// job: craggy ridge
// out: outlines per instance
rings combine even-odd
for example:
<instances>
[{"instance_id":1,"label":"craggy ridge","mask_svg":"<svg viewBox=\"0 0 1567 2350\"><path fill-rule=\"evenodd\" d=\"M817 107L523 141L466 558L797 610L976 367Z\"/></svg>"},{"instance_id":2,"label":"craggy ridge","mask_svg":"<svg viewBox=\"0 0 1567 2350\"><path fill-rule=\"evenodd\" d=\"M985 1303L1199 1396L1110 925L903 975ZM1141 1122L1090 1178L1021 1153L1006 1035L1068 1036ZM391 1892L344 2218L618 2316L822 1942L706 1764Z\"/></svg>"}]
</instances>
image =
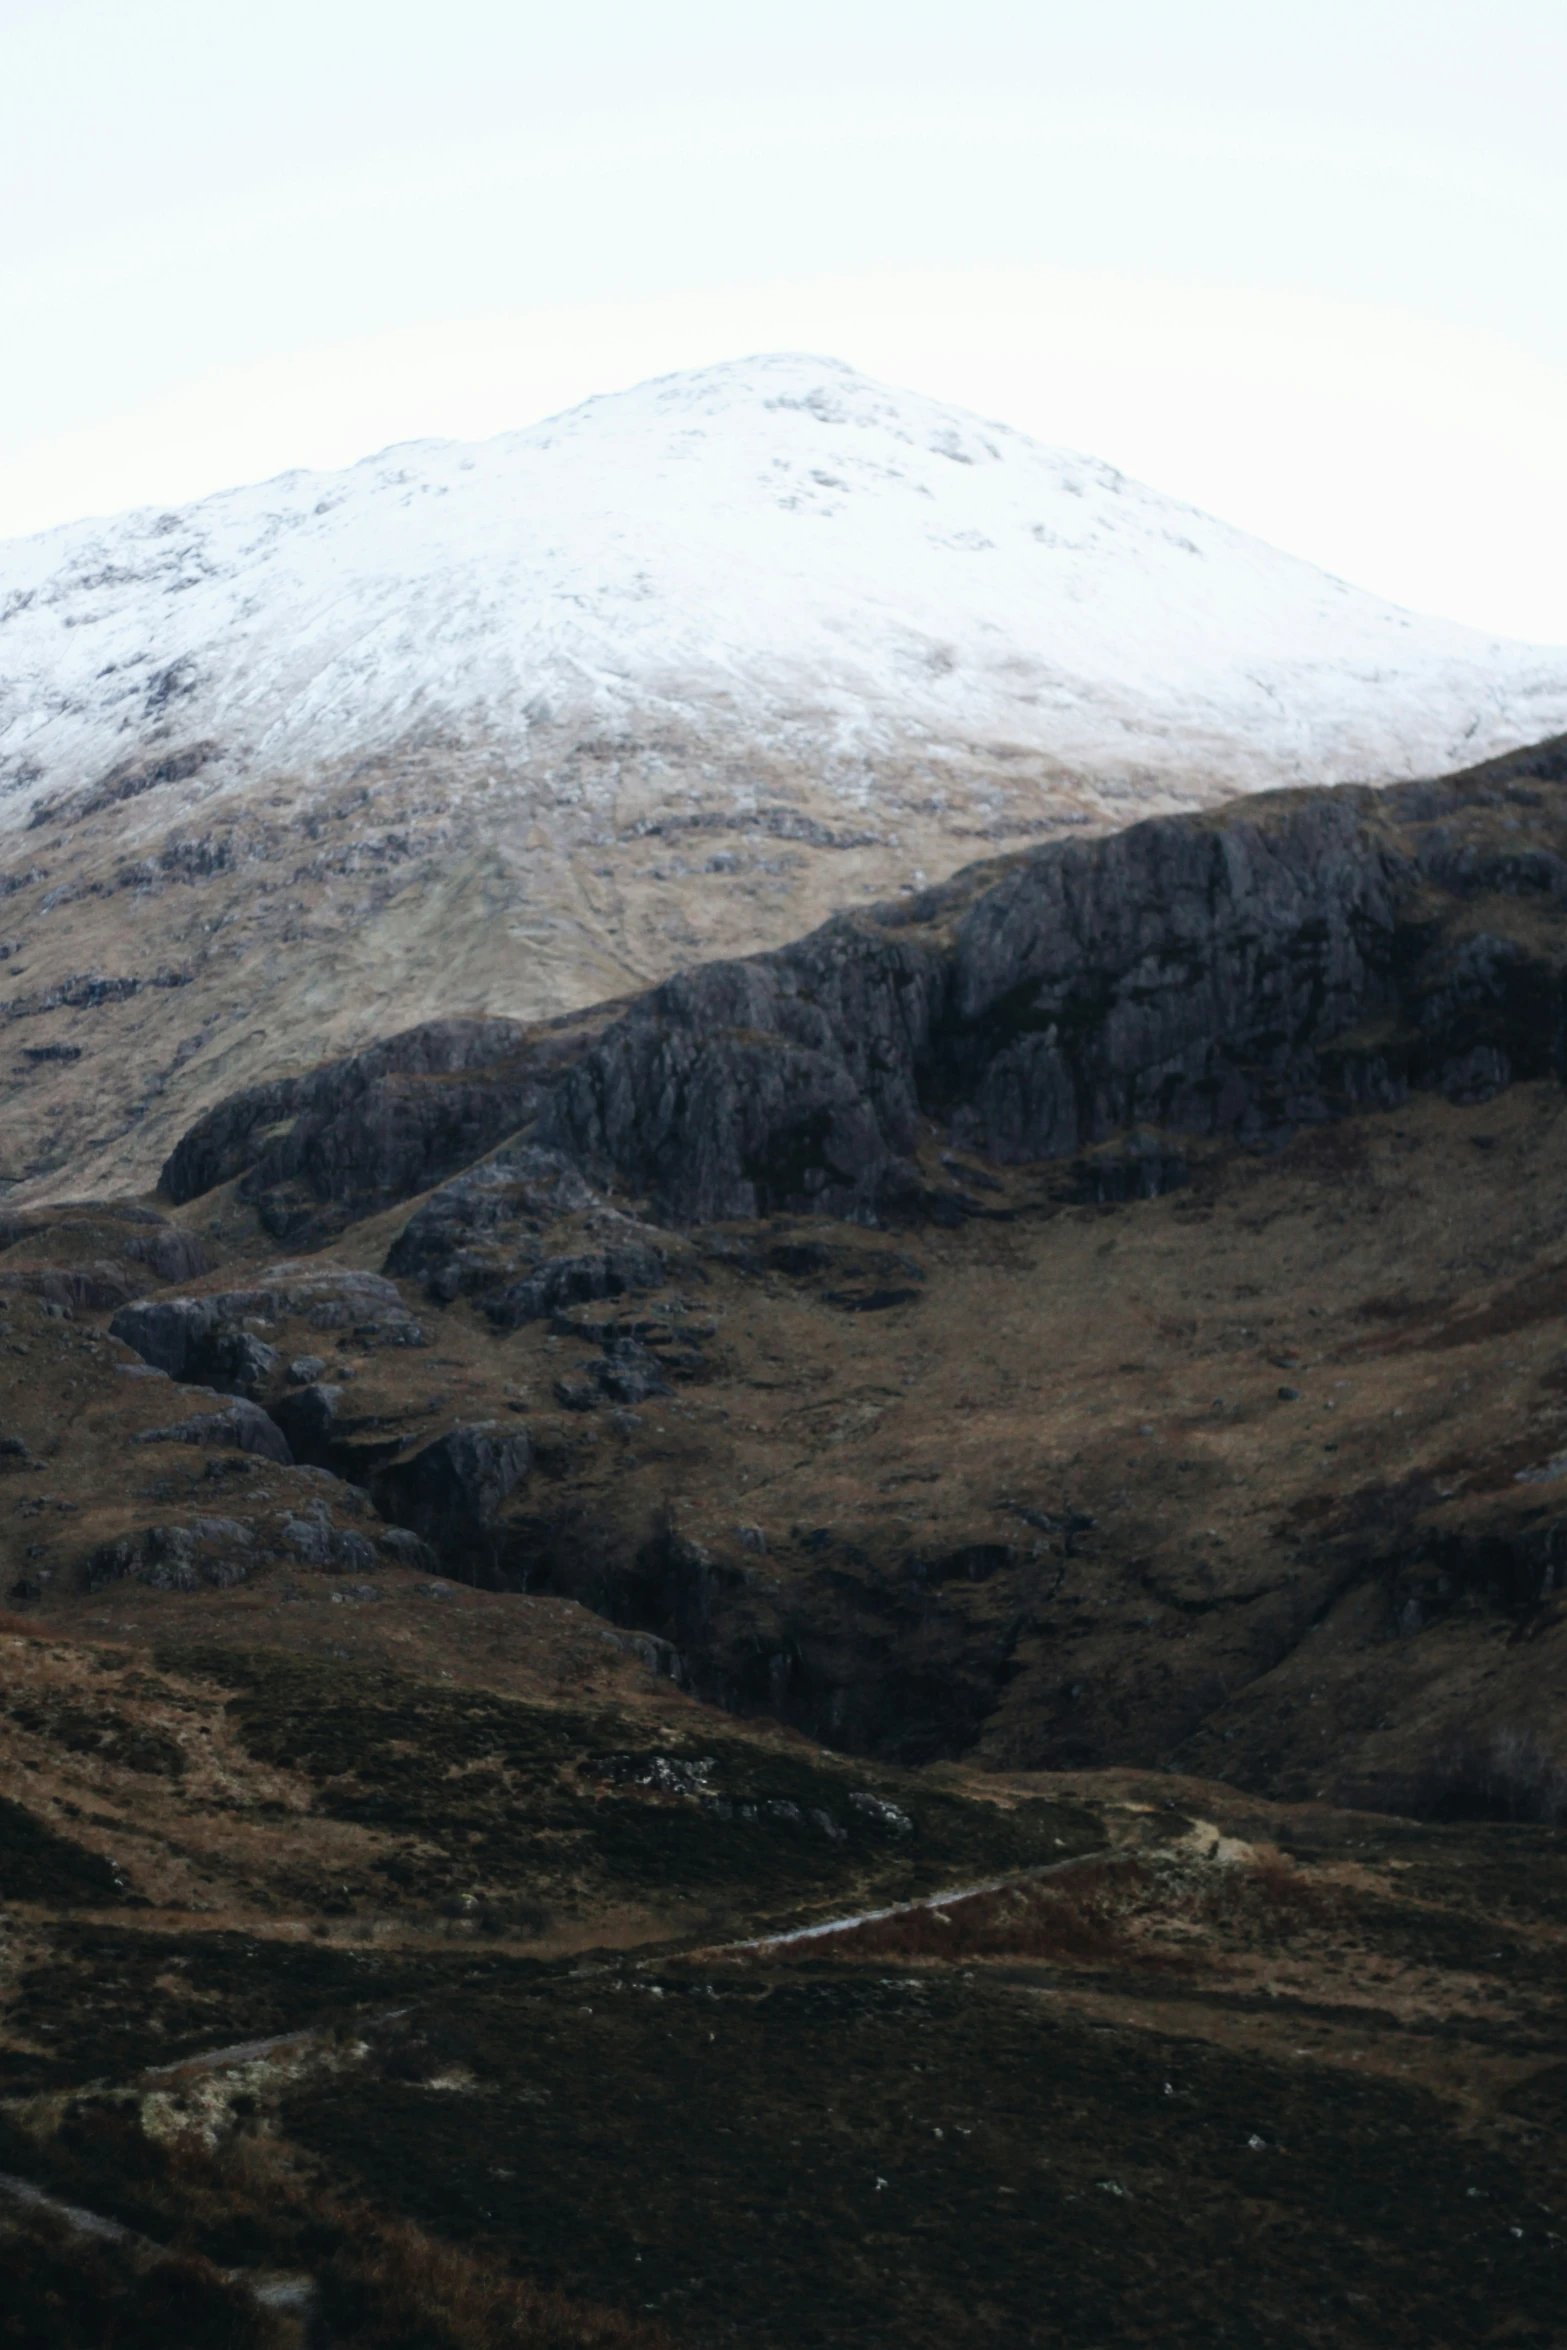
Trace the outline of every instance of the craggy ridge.
<instances>
[{"instance_id":1,"label":"craggy ridge","mask_svg":"<svg viewBox=\"0 0 1567 2350\"><path fill-rule=\"evenodd\" d=\"M964 874L907 902L835 919L795 947L695 968L621 1007L538 1031L499 1022L440 1022L313 1074L232 1097L202 1118L168 1160L163 1187L180 1203L236 1175L275 1234L318 1239L335 1224L421 1190L515 1130L678 1225L804 1211L868 1221L920 1208L913 1156L922 1119L941 1120L955 1145L1002 1164L1063 1159L1143 1127L1259 1144L1357 1107L1397 1105L1415 1088L1478 1101L1513 1080L1563 1072L1562 958L1553 932L1529 935L1529 918L1567 896L1567 837L1552 787L1567 779L1567 744L1556 742L1449 783L1273 795L1200 816L1156 819L1102 839L1052 844ZM1493 932L1473 919L1480 906L1506 911Z\"/></svg>"},{"instance_id":2,"label":"craggy ridge","mask_svg":"<svg viewBox=\"0 0 1567 2350\"><path fill-rule=\"evenodd\" d=\"M280 1556L364 1564L374 1540L480 1584L568 1595L630 1633L691 1689L736 1711L779 1713L819 1739L914 1760L973 1751L1013 1765L1191 1762L1215 1741L1253 1786L1300 1792L1326 1769L1357 1802L1554 1802L1549 1757L1532 1793L1492 1794L1494 1742L1545 1732L1475 1708L1454 1651L1405 1646L1407 1755L1378 1735L1358 1677L1388 1670L1384 1639L1477 1615L1537 1625L1567 1578L1550 1486L1567 1425L1477 1439L1461 1395L1434 1406L1425 1367L1447 1311L1410 1262L1429 1247L1416 1192L1394 1178L1408 1119L1450 1157L1479 1108L1508 1098L1529 1171L1494 1183L1536 1204L1526 1319L1557 1283L1550 1129L1567 1055L1567 750L1558 742L1439 784L1278 795L981 866L914 901L836 920L789 950L699 968L639 998L544 1028L448 1021L215 1107L170 1158L164 1192L211 1245L245 1260L182 1297L129 1295L109 1327L148 1367L217 1392L180 1410L149 1397L134 1443L242 1454L326 1480L251 1525L242 1568L214 1536L123 1509L71 1573L221 1581ZM1376 1365L1376 1427L1303 1448L1292 1371L1311 1360L1307 1326L1343 1280L1330 1250L1309 1282L1269 1240L1320 1203L1324 1220L1363 1212L1376 1266L1340 1304L1339 1364ZM1266 1365L1245 1403L1175 1400L1193 1270L1235 1251L1234 1297L1263 1300L1216 1342ZM1318 1759L1314 1718L1279 1691L1329 1621L1345 1630L1347 1732ZM1439 1180L1489 1245L1478 1171ZM1147 1268L1123 1290L1101 1260L1118 1245ZM1495 1302L1475 1301L1474 1328L1506 1336ZM976 1377L1001 1382L975 1420Z\"/></svg>"}]
</instances>

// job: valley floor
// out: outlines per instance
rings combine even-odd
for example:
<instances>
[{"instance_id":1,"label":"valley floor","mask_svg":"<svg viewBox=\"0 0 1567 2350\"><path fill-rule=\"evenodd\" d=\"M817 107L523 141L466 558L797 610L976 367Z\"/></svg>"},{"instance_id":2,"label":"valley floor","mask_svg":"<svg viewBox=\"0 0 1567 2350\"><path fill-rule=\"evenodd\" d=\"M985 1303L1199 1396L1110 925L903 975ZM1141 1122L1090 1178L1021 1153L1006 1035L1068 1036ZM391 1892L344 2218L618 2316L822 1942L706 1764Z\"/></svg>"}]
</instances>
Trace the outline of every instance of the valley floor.
<instances>
[{"instance_id":1,"label":"valley floor","mask_svg":"<svg viewBox=\"0 0 1567 2350\"><path fill-rule=\"evenodd\" d=\"M239 1594L212 1597L208 1620L44 1632L13 1619L3 1633L9 1790L0 1810L0 2268L10 2279L0 2341L209 2343L778 2345L1062 2344L1560 2344L1567 2243L1559 2186L1567 2123L1567 1833L1551 1826L1423 1823L1254 1797L1168 1773L1000 1774L850 1761L770 1726L726 1721L622 1653L571 1603L456 1590L433 1600L411 1582L333 1637L353 1603L299 1601L282 1647Z\"/></svg>"}]
</instances>

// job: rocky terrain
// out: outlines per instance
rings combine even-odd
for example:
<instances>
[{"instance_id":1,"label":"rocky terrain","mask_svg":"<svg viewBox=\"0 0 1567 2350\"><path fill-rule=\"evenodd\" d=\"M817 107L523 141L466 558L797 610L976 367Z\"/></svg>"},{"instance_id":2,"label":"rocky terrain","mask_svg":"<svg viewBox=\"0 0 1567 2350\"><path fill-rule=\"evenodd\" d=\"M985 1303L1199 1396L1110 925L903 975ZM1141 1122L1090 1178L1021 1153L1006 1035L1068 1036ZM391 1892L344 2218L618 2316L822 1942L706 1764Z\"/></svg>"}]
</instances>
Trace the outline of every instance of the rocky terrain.
<instances>
[{"instance_id":1,"label":"rocky terrain","mask_svg":"<svg viewBox=\"0 0 1567 2350\"><path fill-rule=\"evenodd\" d=\"M35 1200L143 1188L196 1115L227 1094L431 1020L497 1014L530 1023L638 992L699 960L784 945L836 910L915 892L988 854L1274 786L1414 777L1499 753L1567 726L1567 652L1505 643L1388 606L1096 463L816 359L775 355L650 384L478 448L419 443L332 476L296 474L177 510L75 524L0 549L0 1182Z\"/></svg>"},{"instance_id":2,"label":"rocky terrain","mask_svg":"<svg viewBox=\"0 0 1567 2350\"><path fill-rule=\"evenodd\" d=\"M0 1591L7 1593L0 1832L0 2246L39 2310L90 2240L101 2306L187 2339L358 2342L1169 2343L1562 2344L1567 1808L1567 1185L1567 742L1428 783L1272 794L1002 856L777 948L547 1023L448 1017L213 1103L141 1195L8 1203L0 1229Z\"/></svg>"}]
</instances>

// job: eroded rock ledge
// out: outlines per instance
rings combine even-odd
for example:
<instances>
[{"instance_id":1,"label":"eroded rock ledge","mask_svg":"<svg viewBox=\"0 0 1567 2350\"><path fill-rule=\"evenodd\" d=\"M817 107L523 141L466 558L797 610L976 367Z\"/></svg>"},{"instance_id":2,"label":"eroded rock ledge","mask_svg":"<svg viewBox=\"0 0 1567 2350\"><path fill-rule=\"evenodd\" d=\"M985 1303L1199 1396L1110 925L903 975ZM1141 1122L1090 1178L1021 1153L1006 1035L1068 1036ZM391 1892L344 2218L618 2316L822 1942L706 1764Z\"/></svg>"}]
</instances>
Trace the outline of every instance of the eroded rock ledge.
<instances>
[{"instance_id":1,"label":"eroded rock ledge","mask_svg":"<svg viewBox=\"0 0 1567 2350\"><path fill-rule=\"evenodd\" d=\"M1171 1159L1159 1136L1197 1134L1260 1145L1353 1108L1396 1104L1417 1088L1468 1101L1564 1066L1561 908L1567 897L1567 745L1557 742L1443 783L1278 794L978 866L916 899L837 919L786 950L698 967L623 1005L537 1029L499 1021L438 1022L313 1073L236 1095L199 1120L164 1168L164 1188L181 1202L236 1176L272 1231L307 1245L372 1209L421 1192L516 1132L674 1224L806 1210L870 1222L933 1208L911 1163L921 1119L943 1121L957 1146L1002 1164L1068 1158L1138 1129L1143 1162Z\"/></svg>"}]
</instances>

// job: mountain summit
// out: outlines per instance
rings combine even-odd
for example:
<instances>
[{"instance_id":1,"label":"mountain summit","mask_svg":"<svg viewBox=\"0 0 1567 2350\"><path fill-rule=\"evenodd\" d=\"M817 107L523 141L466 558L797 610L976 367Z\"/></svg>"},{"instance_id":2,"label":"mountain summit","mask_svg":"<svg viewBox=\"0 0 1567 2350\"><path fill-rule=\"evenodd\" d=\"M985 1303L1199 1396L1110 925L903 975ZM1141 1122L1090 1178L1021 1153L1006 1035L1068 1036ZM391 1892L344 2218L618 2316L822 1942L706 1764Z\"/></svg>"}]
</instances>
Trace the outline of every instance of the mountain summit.
<instances>
[{"instance_id":1,"label":"mountain summit","mask_svg":"<svg viewBox=\"0 0 1567 2350\"><path fill-rule=\"evenodd\" d=\"M779 354L655 381L481 446L411 442L334 476L297 473L180 509L72 525L5 548L4 778L11 817L172 735L206 742L226 779L444 745L456 790L505 778L577 804L558 771L585 728L653 732L665 755L828 764L848 802L875 806L878 763L912 758L984 773L1027 758L1033 785L1255 787L1409 774L1541 736L1567 718L1567 652L1546 655L1396 609L1085 458L819 359ZM642 742L620 745L616 768L651 756Z\"/></svg>"},{"instance_id":2,"label":"mountain summit","mask_svg":"<svg viewBox=\"0 0 1567 2350\"><path fill-rule=\"evenodd\" d=\"M835 908L940 878L980 852L1273 785L1427 774L1567 727L1567 659L1395 609L1102 466L821 359L777 354L656 381L480 446L409 443L334 476L298 473L171 510L75 524L0 548L0 947L27 1043L9 1078L7 1178L149 1174L176 1130L216 1092L443 1011L545 1016L644 985L701 956L774 945Z\"/></svg>"}]
</instances>

